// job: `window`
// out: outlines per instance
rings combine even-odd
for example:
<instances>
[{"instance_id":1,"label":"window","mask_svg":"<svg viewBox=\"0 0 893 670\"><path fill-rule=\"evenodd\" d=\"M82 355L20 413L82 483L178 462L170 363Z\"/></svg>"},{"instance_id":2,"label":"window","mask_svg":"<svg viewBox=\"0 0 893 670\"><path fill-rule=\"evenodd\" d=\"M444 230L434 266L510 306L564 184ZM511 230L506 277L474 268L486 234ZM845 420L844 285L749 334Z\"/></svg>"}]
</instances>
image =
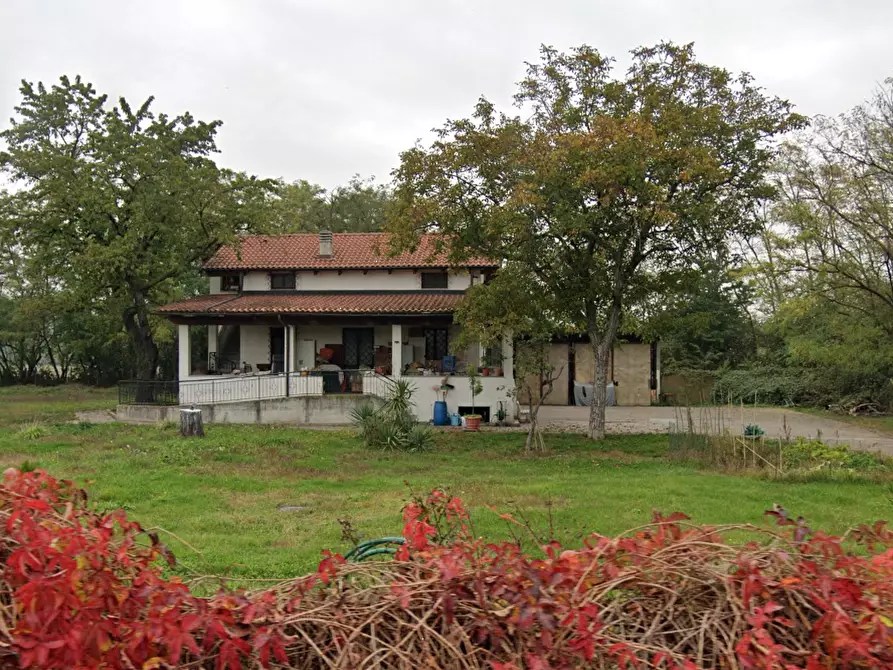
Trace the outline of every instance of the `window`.
<instances>
[{"instance_id":1,"label":"window","mask_svg":"<svg viewBox=\"0 0 893 670\"><path fill-rule=\"evenodd\" d=\"M421 285L422 289L448 289L448 274L445 272L423 272L421 275Z\"/></svg>"},{"instance_id":2,"label":"window","mask_svg":"<svg viewBox=\"0 0 893 670\"><path fill-rule=\"evenodd\" d=\"M225 275L221 277L221 291L239 291L241 287L241 277L238 275Z\"/></svg>"},{"instance_id":3,"label":"window","mask_svg":"<svg viewBox=\"0 0 893 670\"><path fill-rule=\"evenodd\" d=\"M448 354L448 332L446 328L440 329L425 329L425 361L442 361L443 357Z\"/></svg>"},{"instance_id":4,"label":"window","mask_svg":"<svg viewBox=\"0 0 893 670\"><path fill-rule=\"evenodd\" d=\"M270 285L272 290L294 290L296 286L296 281L295 274L291 272L271 273L270 278Z\"/></svg>"}]
</instances>

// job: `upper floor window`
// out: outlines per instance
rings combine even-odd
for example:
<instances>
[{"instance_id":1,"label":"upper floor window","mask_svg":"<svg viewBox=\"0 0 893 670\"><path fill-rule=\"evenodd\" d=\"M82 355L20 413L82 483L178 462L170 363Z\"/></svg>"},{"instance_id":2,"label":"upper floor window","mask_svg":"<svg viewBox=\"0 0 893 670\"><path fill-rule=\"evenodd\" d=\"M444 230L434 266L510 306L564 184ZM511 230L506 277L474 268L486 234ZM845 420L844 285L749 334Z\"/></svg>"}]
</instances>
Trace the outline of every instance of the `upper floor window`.
<instances>
[{"instance_id":1,"label":"upper floor window","mask_svg":"<svg viewBox=\"0 0 893 670\"><path fill-rule=\"evenodd\" d=\"M448 272L421 272L421 285L422 289L448 289Z\"/></svg>"},{"instance_id":2,"label":"upper floor window","mask_svg":"<svg viewBox=\"0 0 893 670\"><path fill-rule=\"evenodd\" d=\"M239 291L241 288L241 277L237 274L233 274L231 275L223 275L221 278L221 291Z\"/></svg>"},{"instance_id":3,"label":"upper floor window","mask_svg":"<svg viewBox=\"0 0 893 670\"><path fill-rule=\"evenodd\" d=\"M296 286L296 280L294 272L278 272L270 274L270 285L272 290L294 290Z\"/></svg>"}]
</instances>

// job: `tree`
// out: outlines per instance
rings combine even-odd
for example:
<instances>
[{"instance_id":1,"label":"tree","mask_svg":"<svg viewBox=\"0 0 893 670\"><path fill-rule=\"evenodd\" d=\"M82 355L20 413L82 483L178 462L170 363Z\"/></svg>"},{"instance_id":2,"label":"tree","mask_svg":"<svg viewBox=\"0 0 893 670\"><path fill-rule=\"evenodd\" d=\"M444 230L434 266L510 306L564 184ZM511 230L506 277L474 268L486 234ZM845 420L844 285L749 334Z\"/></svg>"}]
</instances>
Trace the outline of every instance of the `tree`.
<instances>
[{"instance_id":1,"label":"tree","mask_svg":"<svg viewBox=\"0 0 893 670\"><path fill-rule=\"evenodd\" d=\"M775 222L785 234L785 259L788 270L804 278L798 285L799 293L822 297L829 308L847 313L858 312L893 338L893 150L893 78L876 92L871 101L836 119L816 119L813 132L786 146L778 176L779 198L775 210Z\"/></svg>"},{"instance_id":2,"label":"tree","mask_svg":"<svg viewBox=\"0 0 893 670\"><path fill-rule=\"evenodd\" d=\"M280 198L276 205L276 215L272 225L275 232L317 232L321 230L336 232L375 232L381 230L384 224L386 210L392 195L386 186L375 183L373 178L363 179L356 175L344 186L338 186L329 191L320 186L304 180L282 185L279 190Z\"/></svg>"},{"instance_id":3,"label":"tree","mask_svg":"<svg viewBox=\"0 0 893 670\"><path fill-rule=\"evenodd\" d=\"M724 260L717 259L701 263L691 277L680 283L678 293L667 286L660 298L660 311L641 327L647 336L660 339L662 368L666 374L687 370L716 370L740 365L753 355L756 344L755 326L748 313L751 292Z\"/></svg>"},{"instance_id":4,"label":"tree","mask_svg":"<svg viewBox=\"0 0 893 670\"><path fill-rule=\"evenodd\" d=\"M417 146L403 153L396 174L396 202L392 226L397 246L409 246L421 230L442 230L453 261L472 255L487 255L524 266L554 300L557 323L589 335L596 364L595 390L589 428L591 438L604 437L607 365L625 308L661 291L663 285L701 256L725 247L731 234L751 229L753 201L769 192L764 177L773 154L769 139L803 123L786 101L765 96L746 73L735 77L725 70L696 62L693 47L663 43L633 51L630 69L621 78L612 77L613 61L587 45L564 54L543 46L541 63L531 64L515 98L524 116L507 117L482 97L470 118L445 123L431 147Z\"/></svg>"},{"instance_id":5,"label":"tree","mask_svg":"<svg viewBox=\"0 0 893 670\"><path fill-rule=\"evenodd\" d=\"M549 355L553 336L561 329L554 318L557 309L551 303L552 295L540 287L537 278L529 273L529 269L520 264L508 263L488 282L471 286L456 312L455 319L462 327L455 346L461 349L476 341L486 347L501 348L503 339L507 337L514 341L513 365L515 385L512 394L517 403L527 402L529 422L525 451L531 451L538 442L538 411L553 389L554 383L564 369L552 366Z\"/></svg>"},{"instance_id":6,"label":"tree","mask_svg":"<svg viewBox=\"0 0 893 670\"><path fill-rule=\"evenodd\" d=\"M21 83L22 100L10 127L0 134L9 149L0 155L0 169L19 188L5 196L4 236L32 268L31 274L49 276L85 314L114 313L130 338L137 377L153 380L158 366L158 349L153 330L152 308L179 294L179 282L222 244L234 242L236 233L263 224L276 184L218 168L210 157L216 151L215 136L221 122L199 122L187 113L174 117L151 112L152 97L134 110L123 97L114 108L85 81L62 77L58 85Z\"/></svg>"}]
</instances>

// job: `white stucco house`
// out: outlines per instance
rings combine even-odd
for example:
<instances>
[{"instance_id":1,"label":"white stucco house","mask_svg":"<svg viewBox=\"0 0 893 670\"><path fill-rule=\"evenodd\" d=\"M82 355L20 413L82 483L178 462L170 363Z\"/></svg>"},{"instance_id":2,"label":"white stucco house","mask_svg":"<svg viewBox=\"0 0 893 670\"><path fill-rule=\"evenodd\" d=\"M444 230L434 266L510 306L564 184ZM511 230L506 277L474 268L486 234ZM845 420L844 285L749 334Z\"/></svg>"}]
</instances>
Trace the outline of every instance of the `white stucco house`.
<instances>
[{"instance_id":1,"label":"white stucco house","mask_svg":"<svg viewBox=\"0 0 893 670\"><path fill-rule=\"evenodd\" d=\"M380 233L324 233L242 237L238 246L221 248L202 268L210 283L210 293L160 307L156 312L178 325L179 355L178 393L180 404L217 405L267 399L338 396L385 396L394 379L408 379L415 388L415 413L420 420L431 420L435 401L443 399L439 385L447 374L453 387L446 396L449 413L468 413L473 402L465 372L469 364L487 372L480 378L483 388L474 403L479 413L495 415L501 401L508 410L508 392L514 387L511 340L507 338L499 350L485 350L477 344L459 352L453 347L459 328L453 321L453 312L470 286L483 280L498 267L491 259L471 259L458 267L448 264L445 253L437 253L435 236L422 236L416 251L389 256L387 235ZM208 358L197 365L192 355L191 326L206 327ZM320 371L321 355L331 362Z\"/></svg>"}]
</instances>

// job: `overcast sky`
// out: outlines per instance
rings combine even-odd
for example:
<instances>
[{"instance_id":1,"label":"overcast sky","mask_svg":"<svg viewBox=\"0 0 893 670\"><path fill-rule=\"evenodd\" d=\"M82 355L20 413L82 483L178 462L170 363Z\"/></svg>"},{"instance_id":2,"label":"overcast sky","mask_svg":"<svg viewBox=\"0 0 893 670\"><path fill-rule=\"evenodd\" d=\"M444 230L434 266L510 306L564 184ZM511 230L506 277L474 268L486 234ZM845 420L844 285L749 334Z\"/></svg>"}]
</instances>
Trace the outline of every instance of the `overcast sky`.
<instances>
[{"instance_id":1,"label":"overcast sky","mask_svg":"<svg viewBox=\"0 0 893 670\"><path fill-rule=\"evenodd\" d=\"M225 121L219 135L220 164L264 176L305 179L333 187L356 173L386 181L401 152L449 117L467 116L480 94L506 107L528 60L535 60L541 42L565 49L585 42L624 63L629 49L666 39L694 43L700 60L736 71L748 70L770 93L791 99L802 114L837 114L864 100L878 83L893 73L893 2L881 0L800 1L588 0L440 1L168 0L0 0L0 128L5 128L19 98L19 80L53 82L62 74L79 74L113 98L123 94L134 102L154 94L156 110L174 114L188 110L200 119Z\"/></svg>"}]
</instances>

